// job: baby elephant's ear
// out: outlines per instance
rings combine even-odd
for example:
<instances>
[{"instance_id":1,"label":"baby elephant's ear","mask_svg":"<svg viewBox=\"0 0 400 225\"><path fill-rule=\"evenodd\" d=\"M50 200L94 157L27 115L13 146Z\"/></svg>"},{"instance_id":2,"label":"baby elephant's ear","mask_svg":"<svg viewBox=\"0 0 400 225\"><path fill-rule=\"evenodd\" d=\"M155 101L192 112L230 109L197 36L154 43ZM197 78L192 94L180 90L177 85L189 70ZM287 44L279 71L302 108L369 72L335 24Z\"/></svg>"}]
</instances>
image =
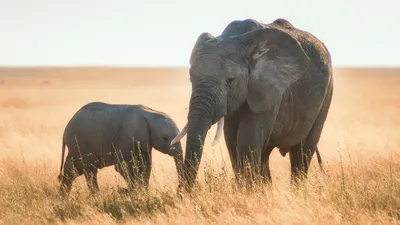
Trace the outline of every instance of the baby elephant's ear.
<instances>
[{"instance_id":1,"label":"baby elephant's ear","mask_svg":"<svg viewBox=\"0 0 400 225\"><path fill-rule=\"evenodd\" d=\"M247 33L239 37L240 42L248 48L250 73L249 81L247 102L252 110L257 113L271 109L279 103L283 94L290 86L301 78L308 68L310 60L297 40L287 32L274 28L269 27Z\"/></svg>"}]
</instances>

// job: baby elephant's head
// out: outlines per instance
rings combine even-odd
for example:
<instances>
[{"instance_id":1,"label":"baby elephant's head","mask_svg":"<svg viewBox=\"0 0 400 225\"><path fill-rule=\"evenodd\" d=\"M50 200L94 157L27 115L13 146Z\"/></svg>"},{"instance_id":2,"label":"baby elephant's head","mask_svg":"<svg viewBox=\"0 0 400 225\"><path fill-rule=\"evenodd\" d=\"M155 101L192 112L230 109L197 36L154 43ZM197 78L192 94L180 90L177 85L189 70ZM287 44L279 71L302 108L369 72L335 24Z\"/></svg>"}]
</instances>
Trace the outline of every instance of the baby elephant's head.
<instances>
[{"instance_id":1,"label":"baby elephant's head","mask_svg":"<svg viewBox=\"0 0 400 225\"><path fill-rule=\"evenodd\" d=\"M179 130L173 120L169 117L165 115L158 115L153 122L154 123L151 129L151 141L154 148L159 151L163 153L167 154L171 156L175 156L177 154L182 154L182 148L180 142L177 143L171 146L170 144L173 139L179 134Z\"/></svg>"},{"instance_id":2,"label":"baby elephant's head","mask_svg":"<svg viewBox=\"0 0 400 225\"><path fill-rule=\"evenodd\" d=\"M175 162L177 171L180 178L181 178L181 171L183 164L183 160L182 147L179 141L172 145L170 144L173 140L180 132L177 126L173 120L168 116L164 114L158 114L153 121L153 125L151 129L151 137L152 147L161 152L169 155L173 157Z\"/></svg>"}]
</instances>

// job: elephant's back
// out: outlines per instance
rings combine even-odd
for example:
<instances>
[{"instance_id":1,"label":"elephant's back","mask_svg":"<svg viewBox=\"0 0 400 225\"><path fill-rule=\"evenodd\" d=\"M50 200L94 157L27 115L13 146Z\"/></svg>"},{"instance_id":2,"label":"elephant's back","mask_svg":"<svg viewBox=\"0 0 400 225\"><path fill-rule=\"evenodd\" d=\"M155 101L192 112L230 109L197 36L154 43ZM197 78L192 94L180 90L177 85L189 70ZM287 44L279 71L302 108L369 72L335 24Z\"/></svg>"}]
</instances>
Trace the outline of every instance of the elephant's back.
<instances>
[{"instance_id":1,"label":"elephant's back","mask_svg":"<svg viewBox=\"0 0 400 225\"><path fill-rule=\"evenodd\" d=\"M311 67L317 72L312 74L315 76L317 75L326 77L326 80L330 80L332 75L332 65L331 56L327 48L322 41L321 41L309 32L298 30L293 31L294 35L297 38L308 57L310 58L311 62L310 69Z\"/></svg>"},{"instance_id":2,"label":"elephant's back","mask_svg":"<svg viewBox=\"0 0 400 225\"><path fill-rule=\"evenodd\" d=\"M289 34L297 40L300 44L306 54L309 58L311 62L309 67L312 71L312 73L308 73L308 75L315 76L324 76L326 80L330 80L332 75L331 55L328 49L322 41L315 36L309 32L300 29L294 26L288 21L284 19L277 19L272 23L262 25L265 27L273 27Z\"/></svg>"},{"instance_id":3,"label":"elephant's back","mask_svg":"<svg viewBox=\"0 0 400 225\"><path fill-rule=\"evenodd\" d=\"M83 146L97 146L102 148L108 146L101 146L105 143L109 143L111 147L112 138L122 121L126 112L129 107L119 106L109 104L100 102L93 102L85 105L76 112L67 125L65 131L65 137L68 145L71 145L78 140Z\"/></svg>"},{"instance_id":4,"label":"elephant's back","mask_svg":"<svg viewBox=\"0 0 400 225\"><path fill-rule=\"evenodd\" d=\"M327 85L332 76L332 65L331 56L329 51L323 42L309 32L297 29L293 29L288 32L295 37L301 45L304 51L310 59L310 63L308 72L307 76L312 79L322 79Z\"/></svg>"}]
</instances>

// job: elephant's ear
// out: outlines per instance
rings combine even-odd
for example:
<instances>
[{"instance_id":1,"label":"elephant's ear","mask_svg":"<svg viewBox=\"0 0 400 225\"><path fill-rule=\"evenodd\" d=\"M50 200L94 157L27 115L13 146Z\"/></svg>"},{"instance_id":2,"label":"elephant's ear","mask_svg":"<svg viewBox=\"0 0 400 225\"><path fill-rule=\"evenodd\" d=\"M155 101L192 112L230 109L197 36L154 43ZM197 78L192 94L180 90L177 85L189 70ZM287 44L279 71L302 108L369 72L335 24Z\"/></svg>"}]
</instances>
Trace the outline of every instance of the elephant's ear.
<instances>
[{"instance_id":1,"label":"elephant's ear","mask_svg":"<svg viewBox=\"0 0 400 225\"><path fill-rule=\"evenodd\" d=\"M205 42L209 40L214 38L214 36L209 33L205 32L203 32L198 38L196 42L194 47L193 48L190 59L190 63L191 65L193 61L194 62L197 56L197 52L201 49L204 43Z\"/></svg>"},{"instance_id":2,"label":"elephant's ear","mask_svg":"<svg viewBox=\"0 0 400 225\"><path fill-rule=\"evenodd\" d=\"M267 27L262 29L247 33L239 37L240 42L248 48L249 60L249 81L247 101L252 111L257 113L270 110L280 102L282 95L291 85L301 78L307 69L310 61L300 44L296 39L289 34L276 28Z\"/></svg>"}]
</instances>

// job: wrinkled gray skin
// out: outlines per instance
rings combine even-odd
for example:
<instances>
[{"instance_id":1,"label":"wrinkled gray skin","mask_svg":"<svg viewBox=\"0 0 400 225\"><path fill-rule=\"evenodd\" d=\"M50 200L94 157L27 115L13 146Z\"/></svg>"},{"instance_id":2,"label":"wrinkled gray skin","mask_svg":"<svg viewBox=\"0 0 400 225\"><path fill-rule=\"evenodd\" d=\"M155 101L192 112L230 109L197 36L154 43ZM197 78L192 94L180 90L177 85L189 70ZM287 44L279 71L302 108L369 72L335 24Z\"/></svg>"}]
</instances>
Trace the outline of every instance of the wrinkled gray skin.
<instances>
[{"instance_id":1,"label":"wrinkled gray skin","mask_svg":"<svg viewBox=\"0 0 400 225\"><path fill-rule=\"evenodd\" d=\"M92 102L79 109L66 126L63 137L62 154L62 158L59 179L61 182L60 192L62 196L66 196L70 192L73 180L78 176L84 174L89 188L93 193L99 191L97 180L98 169L114 165L115 169L122 175L129 185L137 182L147 187L149 182L149 178L152 164L151 156L153 148L174 158L177 170L179 176L183 160L181 143L179 142L170 147L170 142L179 132L179 131L173 120L167 115L161 112L156 111L142 105L124 105L110 104L99 102ZM69 151L64 165L65 144ZM122 170L121 164L124 160L127 164L127 169Z\"/></svg>"},{"instance_id":2,"label":"wrinkled gray skin","mask_svg":"<svg viewBox=\"0 0 400 225\"><path fill-rule=\"evenodd\" d=\"M292 182L306 177L311 159L316 150L331 102L333 86L331 59L329 51L322 42L308 32L297 29L285 19L278 19L269 24L263 24L251 19L232 21L219 36L215 37L208 33L201 33L192 51L190 62L190 78L192 86L188 117L186 150L184 168L185 183L189 189L194 185L202 155L202 147L209 128L223 117L225 122L223 129L226 143L237 181L241 174L253 181L257 177L270 182L269 155L276 146L284 157L289 152ZM245 162L249 162L251 174L246 169Z\"/></svg>"}]
</instances>

